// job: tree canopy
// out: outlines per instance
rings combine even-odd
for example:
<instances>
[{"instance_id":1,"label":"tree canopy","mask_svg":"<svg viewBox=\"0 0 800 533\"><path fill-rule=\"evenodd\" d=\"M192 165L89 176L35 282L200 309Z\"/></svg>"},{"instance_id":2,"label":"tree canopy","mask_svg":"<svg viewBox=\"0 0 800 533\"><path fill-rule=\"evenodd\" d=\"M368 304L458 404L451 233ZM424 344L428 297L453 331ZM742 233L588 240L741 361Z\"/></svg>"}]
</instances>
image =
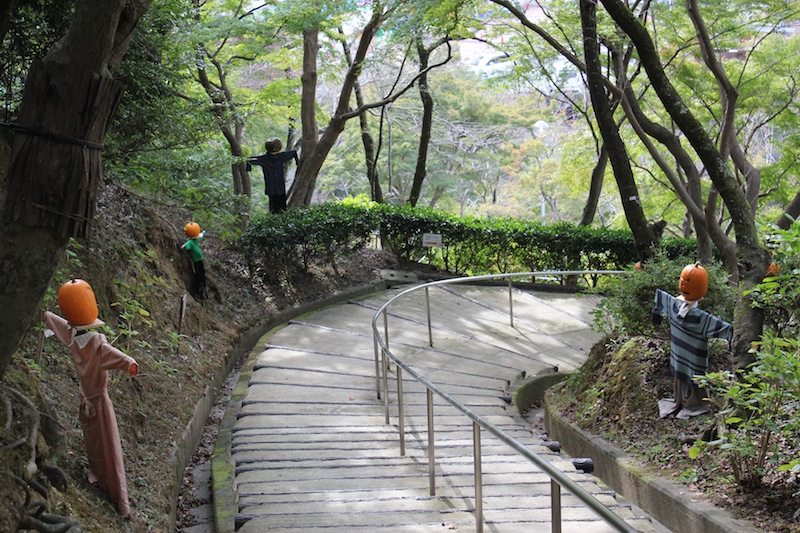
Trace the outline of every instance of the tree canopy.
<instances>
[{"instance_id":1,"label":"tree canopy","mask_svg":"<svg viewBox=\"0 0 800 533\"><path fill-rule=\"evenodd\" d=\"M102 169L90 172L91 179L115 179L219 221L234 234L246 224L250 211L265 205L243 161L261 151L266 138L277 137L300 152L301 166L288 174L291 207L363 194L377 201L426 205L459 214L498 215L631 228L643 258L662 233L698 238L698 257L706 261L719 252L734 282L741 282L739 356L760 327L758 314L749 305L746 292L763 277L769 257L764 244L770 223L786 227L800 212L797 135L797 84L792 61L798 49L798 7L789 1L676 2L656 1L633 5L614 0L576 10L573 2L517 3L504 0L266 3L252 5L228 0L159 0L112 4L105 19L91 12L90 2L48 2L43 10L18 0L0 14L3 110L6 138L16 137L4 193L14 195L5 205L17 205L22 183L45 170L20 164L34 150L55 149L29 143L35 125L20 120L42 103L25 94L35 88L35 64L70 65L125 87L118 100L106 102L110 127L93 140L70 132L69 137L103 149ZM23 233L42 226L17 208L6 208L5 219ZM74 199L85 220L78 228L91 222L92 184ZM56 230L50 265L73 230ZM29 299L35 304L52 271L46 266ZM32 316L34 306L17 316Z\"/></svg>"}]
</instances>

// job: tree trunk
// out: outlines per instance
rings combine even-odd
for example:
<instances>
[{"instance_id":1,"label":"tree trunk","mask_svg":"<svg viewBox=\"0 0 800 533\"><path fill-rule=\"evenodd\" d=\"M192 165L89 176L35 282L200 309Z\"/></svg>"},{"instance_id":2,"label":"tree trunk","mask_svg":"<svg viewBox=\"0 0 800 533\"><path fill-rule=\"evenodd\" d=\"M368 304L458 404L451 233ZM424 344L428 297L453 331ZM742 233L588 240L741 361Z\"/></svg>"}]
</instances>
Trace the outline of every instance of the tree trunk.
<instances>
[{"instance_id":1,"label":"tree trunk","mask_svg":"<svg viewBox=\"0 0 800 533\"><path fill-rule=\"evenodd\" d=\"M602 190L604 180L604 176L608 161L608 152L603 144L600 150L597 162L592 172L589 194L587 199L579 225L584 226L588 226L592 225L596 212Z\"/></svg>"},{"instance_id":2,"label":"tree trunk","mask_svg":"<svg viewBox=\"0 0 800 533\"><path fill-rule=\"evenodd\" d=\"M430 209L434 209L437 203L441 198L446 190L443 186L437 186L434 191L428 206Z\"/></svg>"},{"instance_id":3,"label":"tree trunk","mask_svg":"<svg viewBox=\"0 0 800 533\"><path fill-rule=\"evenodd\" d=\"M307 158L315 151L319 136L319 127L316 120L317 104L316 94L317 84L317 66L319 46L318 41L318 28L303 30L303 72L301 78L302 83L301 106L301 156L304 167ZM298 168L289 195L291 199L295 188L303 184L301 168Z\"/></svg>"},{"instance_id":4,"label":"tree trunk","mask_svg":"<svg viewBox=\"0 0 800 533\"><path fill-rule=\"evenodd\" d=\"M236 162L232 163L232 169L233 191L236 196L243 195L251 197L252 193L250 177L246 169L242 147L242 142L244 122L228 83L224 65L220 63L216 56L202 50L207 60L215 69L219 82L214 84L210 79L204 63L199 64L197 71L198 80L211 102L211 112L215 117L221 132L228 143L231 156ZM244 228L249 213L240 213L240 221ZM249 205L249 202L245 200L242 204Z\"/></svg>"},{"instance_id":5,"label":"tree trunk","mask_svg":"<svg viewBox=\"0 0 800 533\"><path fill-rule=\"evenodd\" d=\"M638 133L652 155L672 184L678 197L685 206L694 227L697 243L697 258L703 263L711 260L713 251L711 246L712 234L719 249L729 253L732 248L732 243L727 235L719 228L713 210L709 216L704 212L700 173L688 152L683 148L680 138L671 130L651 120L643 113L631 88L627 87L624 93L624 107L630 123ZM648 136L660 142L673 157L679 171L676 173L651 143ZM686 179L686 184L680 178L681 170ZM731 273L735 273L735 260L734 267Z\"/></svg>"},{"instance_id":6,"label":"tree trunk","mask_svg":"<svg viewBox=\"0 0 800 533\"><path fill-rule=\"evenodd\" d=\"M421 192L422 186L427 175L427 159L431 136L434 104L427 79L427 74L423 72L418 81L418 88L423 108L422 124L419 136L419 142L416 166L407 203L413 207L417 205ZM419 58L419 68L421 72L427 70L431 51L419 40L416 45Z\"/></svg>"},{"instance_id":7,"label":"tree trunk","mask_svg":"<svg viewBox=\"0 0 800 533\"><path fill-rule=\"evenodd\" d=\"M317 81L318 39L318 28L308 28L303 30L303 72L301 78L302 85L301 104L301 117L302 135L300 144L301 148L301 164L295 174L294 180L287 194L289 207L296 207L307 205L305 201L306 196L312 197L317 175L324 159L318 163L314 162L319 158L315 155L318 147L319 137L319 129L316 120L317 105L316 96Z\"/></svg>"},{"instance_id":8,"label":"tree trunk","mask_svg":"<svg viewBox=\"0 0 800 533\"><path fill-rule=\"evenodd\" d=\"M382 191L379 180L379 176L377 168L377 157L374 139L370 131L367 112L359 115L362 143L364 150L366 171L371 193L371 200L380 203L384 202ZM344 30L340 26L339 33L342 37L342 42L344 54L349 68L352 67L353 62L350 48L345 37ZM357 80L354 89L356 103L359 108L364 106L364 100L360 84Z\"/></svg>"},{"instance_id":9,"label":"tree trunk","mask_svg":"<svg viewBox=\"0 0 800 533\"><path fill-rule=\"evenodd\" d=\"M587 78L592 105L614 173L620 193L622 205L640 258L646 261L652 254L656 241L655 236L644 214L626 148L614 119L603 82L599 54L599 45L596 29L596 3L586 0L580 0L581 21L582 25Z\"/></svg>"},{"instance_id":10,"label":"tree trunk","mask_svg":"<svg viewBox=\"0 0 800 533\"><path fill-rule=\"evenodd\" d=\"M800 192L799 190L793 199L782 214L776 223L779 228L784 230L788 230L800 214Z\"/></svg>"},{"instance_id":11,"label":"tree trunk","mask_svg":"<svg viewBox=\"0 0 800 533\"><path fill-rule=\"evenodd\" d=\"M369 129L367 118L367 113L362 113L359 117L360 122L362 142L365 154L365 161L368 181L370 185L370 197L372 201L379 203L384 203L384 198L380 183L377 162L377 152L374 140ZM358 93L360 97L360 87Z\"/></svg>"},{"instance_id":12,"label":"tree trunk","mask_svg":"<svg viewBox=\"0 0 800 533\"><path fill-rule=\"evenodd\" d=\"M41 300L60 262L64 258L68 239L55 237L49 228L32 228L13 223L3 223L0 228L0 325L4 333L0 337L0 380L4 374L23 337L32 325L37 322Z\"/></svg>"},{"instance_id":13,"label":"tree trunk","mask_svg":"<svg viewBox=\"0 0 800 533\"><path fill-rule=\"evenodd\" d=\"M18 4L18 0L6 0L0 8L0 42L2 42L10 27L11 22L14 16Z\"/></svg>"},{"instance_id":14,"label":"tree trunk","mask_svg":"<svg viewBox=\"0 0 800 533\"><path fill-rule=\"evenodd\" d=\"M96 189L102 174L101 150L106 128L125 88L113 80L52 62L44 63L36 62L32 66L27 79L7 178L4 220L8 223L18 222L26 227L49 227L57 238L82 237L86 235L94 214Z\"/></svg>"},{"instance_id":15,"label":"tree trunk","mask_svg":"<svg viewBox=\"0 0 800 533\"><path fill-rule=\"evenodd\" d=\"M68 33L50 51L44 61L33 66L26 80L8 172L0 216L0 330L0 379L4 373L24 334L36 318L42 298L64 253L69 237L86 235L94 214L96 189L102 177L101 151L107 127L125 88L110 78L110 69L120 61L130 39L131 30L150 4L149 0L95 2L88 0L79 0Z\"/></svg>"}]
</instances>

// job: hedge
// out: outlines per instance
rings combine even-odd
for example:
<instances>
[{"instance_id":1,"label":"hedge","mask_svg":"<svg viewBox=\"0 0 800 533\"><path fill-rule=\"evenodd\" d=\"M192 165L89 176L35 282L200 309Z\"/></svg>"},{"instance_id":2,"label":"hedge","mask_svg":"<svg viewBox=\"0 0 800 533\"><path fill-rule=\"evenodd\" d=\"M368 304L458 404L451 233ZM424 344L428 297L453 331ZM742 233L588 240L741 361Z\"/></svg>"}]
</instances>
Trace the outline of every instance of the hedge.
<instances>
[{"instance_id":1,"label":"hedge","mask_svg":"<svg viewBox=\"0 0 800 533\"><path fill-rule=\"evenodd\" d=\"M267 282L276 282L282 278L291 283L294 271L307 269L314 264L329 265L337 270L337 259L378 242L393 253L400 263L426 262L455 275L470 275L551 270L604 270L629 269L638 259L631 231L587 227L563 223L547 225L537 222L511 218L460 217L427 208L413 208L407 205L327 203L289 210L279 215L265 215L254 219L239 240L251 270L251 275L263 277ZM660 246L666 257L692 256L697 244L691 239L664 238ZM441 247L423 246L423 236L428 233L441 234Z\"/></svg>"}]
</instances>

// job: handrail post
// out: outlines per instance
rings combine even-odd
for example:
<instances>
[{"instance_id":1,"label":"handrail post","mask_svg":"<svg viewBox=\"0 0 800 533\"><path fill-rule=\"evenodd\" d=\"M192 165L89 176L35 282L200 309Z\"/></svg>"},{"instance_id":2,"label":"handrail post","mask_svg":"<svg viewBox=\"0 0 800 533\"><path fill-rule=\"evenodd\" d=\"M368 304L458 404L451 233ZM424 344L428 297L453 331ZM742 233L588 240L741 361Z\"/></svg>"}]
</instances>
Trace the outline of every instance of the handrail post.
<instances>
[{"instance_id":1,"label":"handrail post","mask_svg":"<svg viewBox=\"0 0 800 533\"><path fill-rule=\"evenodd\" d=\"M377 337L377 333L374 333L373 336L374 351L375 367L375 375L377 399L381 400L381 384L380 379L381 375L380 368L381 364L380 363L379 349Z\"/></svg>"},{"instance_id":2,"label":"handrail post","mask_svg":"<svg viewBox=\"0 0 800 533\"><path fill-rule=\"evenodd\" d=\"M432 330L431 311L430 304L429 287L425 286L425 293L427 313L427 320L429 339L429 346L433 348Z\"/></svg>"},{"instance_id":3,"label":"handrail post","mask_svg":"<svg viewBox=\"0 0 800 533\"><path fill-rule=\"evenodd\" d=\"M427 411L428 433L428 450L429 484L429 492L430 496L436 496L435 470L435 445L434 428L433 405L433 392L430 388L426 388L427 394Z\"/></svg>"},{"instance_id":4,"label":"handrail post","mask_svg":"<svg viewBox=\"0 0 800 533\"><path fill-rule=\"evenodd\" d=\"M475 489L475 505L476 527L476 533L483 533L483 527L484 523L483 512L482 481L481 448L480 426L477 422L473 421L473 443L474 465Z\"/></svg>"},{"instance_id":5,"label":"handrail post","mask_svg":"<svg viewBox=\"0 0 800 533\"><path fill-rule=\"evenodd\" d=\"M388 319L388 309L385 309L383 313L384 323L384 329L385 349L389 351L389 342Z\"/></svg>"},{"instance_id":6,"label":"handrail post","mask_svg":"<svg viewBox=\"0 0 800 533\"><path fill-rule=\"evenodd\" d=\"M383 369L383 380L384 398L385 420L385 424L390 425L389 406L388 378L388 358L387 354L385 350L381 350L382 355Z\"/></svg>"},{"instance_id":7,"label":"handrail post","mask_svg":"<svg viewBox=\"0 0 800 533\"><path fill-rule=\"evenodd\" d=\"M561 515L561 499L560 486L555 479L551 478L551 505L552 527L551 529L552 533L561 533L562 528Z\"/></svg>"},{"instance_id":8,"label":"handrail post","mask_svg":"<svg viewBox=\"0 0 800 533\"><path fill-rule=\"evenodd\" d=\"M402 366L396 365L397 370L398 404L399 430L400 442L400 455L405 457L405 442L404 419L403 383L402 372Z\"/></svg>"},{"instance_id":9,"label":"handrail post","mask_svg":"<svg viewBox=\"0 0 800 533\"><path fill-rule=\"evenodd\" d=\"M508 278L509 300L509 309L510 323L510 327L514 327L513 301L512 282L512 278L510 277Z\"/></svg>"}]
</instances>

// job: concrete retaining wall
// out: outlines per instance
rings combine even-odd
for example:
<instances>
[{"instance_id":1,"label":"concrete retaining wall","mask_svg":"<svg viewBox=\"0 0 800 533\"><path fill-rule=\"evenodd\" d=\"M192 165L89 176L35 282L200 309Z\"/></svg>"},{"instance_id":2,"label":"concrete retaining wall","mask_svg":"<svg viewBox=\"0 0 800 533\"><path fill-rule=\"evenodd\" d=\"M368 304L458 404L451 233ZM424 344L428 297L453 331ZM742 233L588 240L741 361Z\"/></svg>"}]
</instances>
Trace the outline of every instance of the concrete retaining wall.
<instances>
[{"instance_id":1,"label":"concrete retaining wall","mask_svg":"<svg viewBox=\"0 0 800 533\"><path fill-rule=\"evenodd\" d=\"M681 533L754 533L761 531L745 520L735 520L724 510L704 501L695 498L686 486L659 477L647 472L645 468L635 464L632 457L605 441L582 430L564 418L549 405L545 396L545 390L564 377L564 374L550 374L525 381L514 394L518 410L523 411L529 407L533 400L544 399L546 428L549 438L560 442L562 451L572 457L587 457L592 459L594 464L593 474L601 479L618 493L641 508L660 523L673 531Z\"/></svg>"}]
</instances>

